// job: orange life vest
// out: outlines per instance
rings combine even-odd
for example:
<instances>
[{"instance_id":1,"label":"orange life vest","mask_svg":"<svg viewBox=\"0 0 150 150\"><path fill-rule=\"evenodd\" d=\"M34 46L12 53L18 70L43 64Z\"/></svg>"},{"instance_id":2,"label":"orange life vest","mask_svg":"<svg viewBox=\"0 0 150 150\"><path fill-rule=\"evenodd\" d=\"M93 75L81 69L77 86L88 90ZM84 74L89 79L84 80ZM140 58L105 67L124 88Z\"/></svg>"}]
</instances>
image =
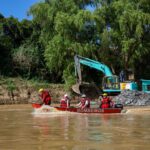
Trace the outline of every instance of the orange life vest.
<instances>
[{"instance_id":1,"label":"orange life vest","mask_svg":"<svg viewBox=\"0 0 150 150\"><path fill-rule=\"evenodd\" d=\"M81 104L82 104L81 106L82 108L85 104L87 100L88 102L88 106L87 104L86 108L90 108L90 99L88 98L81 98Z\"/></svg>"},{"instance_id":2,"label":"orange life vest","mask_svg":"<svg viewBox=\"0 0 150 150\"><path fill-rule=\"evenodd\" d=\"M50 105L51 103L51 97L48 91L49 90L44 90L40 96L42 99L44 104L46 105Z\"/></svg>"},{"instance_id":3,"label":"orange life vest","mask_svg":"<svg viewBox=\"0 0 150 150\"><path fill-rule=\"evenodd\" d=\"M60 107L65 108L67 108L67 99L66 101L63 97L63 99L61 99L60 103Z\"/></svg>"},{"instance_id":4,"label":"orange life vest","mask_svg":"<svg viewBox=\"0 0 150 150\"><path fill-rule=\"evenodd\" d=\"M102 100L101 106L99 107L104 108L110 108L110 103L111 101L109 97L104 97Z\"/></svg>"}]
</instances>

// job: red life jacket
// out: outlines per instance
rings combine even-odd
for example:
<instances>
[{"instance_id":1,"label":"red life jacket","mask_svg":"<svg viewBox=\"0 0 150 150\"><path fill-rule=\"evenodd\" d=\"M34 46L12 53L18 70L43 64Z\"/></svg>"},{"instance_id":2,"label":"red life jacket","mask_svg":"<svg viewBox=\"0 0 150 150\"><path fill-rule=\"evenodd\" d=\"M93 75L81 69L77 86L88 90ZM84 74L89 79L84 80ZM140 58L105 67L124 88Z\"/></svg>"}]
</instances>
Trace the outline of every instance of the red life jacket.
<instances>
[{"instance_id":1,"label":"red life jacket","mask_svg":"<svg viewBox=\"0 0 150 150\"><path fill-rule=\"evenodd\" d=\"M60 107L65 108L67 108L67 102L64 98L62 99L61 99L60 103Z\"/></svg>"},{"instance_id":2,"label":"red life jacket","mask_svg":"<svg viewBox=\"0 0 150 150\"><path fill-rule=\"evenodd\" d=\"M46 90L44 90L40 96L42 99L44 104L46 105L50 105L51 103L51 97L48 91Z\"/></svg>"},{"instance_id":3,"label":"red life jacket","mask_svg":"<svg viewBox=\"0 0 150 150\"><path fill-rule=\"evenodd\" d=\"M88 101L88 105L84 108L90 108L90 99L86 98L81 98L81 105L82 103L81 107L83 107L85 105L86 101Z\"/></svg>"},{"instance_id":4,"label":"red life jacket","mask_svg":"<svg viewBox=\"0 0 150 150\"><path fill-rule=\"evenodd\" d=\"M109 97L104 97L102 100L101 106L99 107L104 108L110 108L110 103L111 101Z\"/></svg>"}]
</instances>

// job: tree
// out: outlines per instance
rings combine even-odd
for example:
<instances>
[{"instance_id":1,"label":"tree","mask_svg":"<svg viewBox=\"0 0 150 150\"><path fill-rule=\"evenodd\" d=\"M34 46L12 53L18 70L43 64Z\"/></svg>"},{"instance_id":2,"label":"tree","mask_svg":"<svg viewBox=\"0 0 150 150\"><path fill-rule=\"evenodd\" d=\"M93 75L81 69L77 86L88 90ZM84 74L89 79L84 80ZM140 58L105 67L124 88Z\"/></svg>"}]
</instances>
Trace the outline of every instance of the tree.
<instances>
[{"instance_id":1,"label":"tree","mask_svg":"<svg viewBox=\"0 0 150 150\"><path fill-rule=\"evenodd\" d=\"M83 1L79 2L72 0L64 0L60 1L56 0L51 1L47 1L44 3L40 3L33 6L30 11L33 16L33 21L39 23L39 24L42 30L41 31L40 39L44 45L45 49L44 55L47 67L50 69L50 72L55 72L53 73L57 74L56 78L62 77L63 76L65 81L67 81L67 76L63 74L72 74L72 69L70 68L74 68L73 59L73 58L76 53L90 56L93 52L92 50L96 49L94 43L93 44L95 33L93 20L91 11L85 10L85 6L90 3L92 3L92 1L85 1L83 4Z\"/></svg>"},{"instance_id":2,"label":"tree","mask_svg":"<svg viewBox=\"0 0 150 150\"><path fill-rule=\"evenodd\" d=\"M25 74L23 75L28 74L27 77L31 78L29 77L31 76L33 69L34 69L38 66L39 62L39 56L38 49L32 45L28 43L27 43L23 45L22 45L17 49L14 50L13 57L13 62L15 69L19 69L20 70Z\"/></svg>"},{"instance_id":3,"label":"tree","mask_svg":"<svg viewBox=\"0 0 150 150\"><path fill-rule=\"evenodd\" d=\"M131 69L136 73L136 77L140 78L142 74L138 72L135 72L136 68L141 64L145 65L147 69L146 72L142 66L139 70L147 77L149 66L149 59L150 52L149 48L150 44L149 40L150 34L150 8L149 1L145 0L88 0L45 0L32 6L29 13L33 16L33 21L25 20L20 22L14 17L5 18L1 13L0 16L0 74L12 74L14 75L19 74L23 76L33 77L37 76L43 79L48 79L53 82L64 82L71 85L74 81L74 60L73 58L75 54L81 55L104 63L112 69L113 73L118 74L121 69L125 69L127 70ZM97 73L89 69L85 69L84 73L87 79L91 78L95 81L100 79L94 75ZM93 11L89 10L89 6L93 8Z\"/></svg>"},{"instance_id":4,"label":"tree","mask_svg":"<svg viewBox=\"0 0 150 150\"><path fill-rule=\"evenodd\" d=\"M109 58L108 63L113 63L115 66L115 62L119 62L120 66L126 70L130 68L134 69L135 59L136 61L140 59L141 59L142 55L148 53L149 50L148 47L149 44L147 36L149 37L149 33L150 15L148 11L148 4L149 3L144 0L134 0L136 1L127 0L123 1L121 0L105 1L101 0L100 3L100 7L95 10L97 26L101 26L100 27L99 31L103 30L102 34L100 31L99 36L101 40L101 50L104 51L105 49L104 56L105 56ZM99 25L100 20L97 20L101 18L103 18L104 22L104 26ZM97 16L99 15L100 17ZM117 59L119 58L120 60Z\"/></svg>"},{"instance_id":5,"label":"tree","mask_svg":"<svg viewBox=\"0 0 150 150\"><path fill-rule=\"evenodd\" d=\"M64 0L60 1L56 0L50 1L48 0L43 3L39 3L33 6L30 11L32 15L33 13L34 22L37 22L40 26L41 30L40 37L40 41L43 43L45 51L44 50L44 55L47 67L50 69L50 72L55 72L59 76L63 76L65 81L67 76L65 74L72 75L73 62L73 55L78 54L103 62L107 65L111 67L114 73L119 73L116 70L134 68L135 61L148 51L145 40L147 40L145 32L149 29L149 14L147 4L144 0L134 0L136 1L127 0L123 1L119 0L105 0L89 1L91 0L84 1ZM93 13L85 8L90 5L96 7Z\"/></svg>"},{"instance_id":6,"label":"tree","mask_svg":"<svg viewBox=\"0 0 150 150\"><path fill-rule=\"evenodd\" d=\"M11 73L12 64L11 61L12 63L11 56L11 50L13 47L13 43L12 39L8 36L6 31L5 30L6 20L1 14L0 17L0 74L10 75Z\"/></svg>"},{"instance_id":7,"label":"tree","mask_svg":"<svg viewBox=\"0 0 150 150\"><path fill-rule=\"evenodd\" d=\"M14 69L12 57L13 57L13 49L17 49L22 43L26 43L26 41L32 34L32 25L31 21L25 20L24 20L21 22L20 22L16 19L14 17L4 18L1 14L0 17L0 69L1 67L0 72L1 74L5 74L10 75L14 73ZM14 56L17 57L17 56L18 55Z\"/></svg>"}]
</instances>

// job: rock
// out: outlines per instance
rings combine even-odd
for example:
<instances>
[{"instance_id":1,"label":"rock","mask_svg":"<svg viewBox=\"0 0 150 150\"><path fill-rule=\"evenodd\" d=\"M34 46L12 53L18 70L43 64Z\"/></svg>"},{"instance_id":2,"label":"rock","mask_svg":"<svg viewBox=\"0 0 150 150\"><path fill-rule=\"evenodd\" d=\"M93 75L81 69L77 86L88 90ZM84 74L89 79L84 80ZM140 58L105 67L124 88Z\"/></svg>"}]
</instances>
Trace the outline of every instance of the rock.
<instances>
[{"instance_id":1,"label":"rock","mask_svg":"<svg viewBox=\"0 0 150 150\"><path fill-rule=\"evenodd\" d=\"M145 106L150 105L150 94L145 93L141 91L133 91L129 90L126 90L122 91L119 95L114 97L113 99L116 103L120 103L124 105L125 106Z\"/></svg>"}]
</instances>

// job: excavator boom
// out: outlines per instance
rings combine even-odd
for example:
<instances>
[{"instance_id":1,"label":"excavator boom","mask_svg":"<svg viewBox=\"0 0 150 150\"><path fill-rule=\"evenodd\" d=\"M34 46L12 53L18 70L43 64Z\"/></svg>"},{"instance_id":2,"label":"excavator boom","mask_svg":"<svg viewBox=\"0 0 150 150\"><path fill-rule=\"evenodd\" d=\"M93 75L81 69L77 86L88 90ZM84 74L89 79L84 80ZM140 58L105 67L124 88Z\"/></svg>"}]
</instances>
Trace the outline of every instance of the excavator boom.
<instances>
[{"instance_id":1,"label":"excavator boom","mask_svg":"<svg viewBox=\"0 0 150 150\"><path fill-rule=\"evenodd\" d=\"M104 73L105 76L113 76L112 72L111 71L108 66L107 66L104 64L94 60L92 60L88 58L82 57L78 55L75 55L74 60L75 58L75 67L78 74L79 76L79 80L81 75L80 68L80 64L82 64L98 70Z\"/></svg>"}]
</instances>

